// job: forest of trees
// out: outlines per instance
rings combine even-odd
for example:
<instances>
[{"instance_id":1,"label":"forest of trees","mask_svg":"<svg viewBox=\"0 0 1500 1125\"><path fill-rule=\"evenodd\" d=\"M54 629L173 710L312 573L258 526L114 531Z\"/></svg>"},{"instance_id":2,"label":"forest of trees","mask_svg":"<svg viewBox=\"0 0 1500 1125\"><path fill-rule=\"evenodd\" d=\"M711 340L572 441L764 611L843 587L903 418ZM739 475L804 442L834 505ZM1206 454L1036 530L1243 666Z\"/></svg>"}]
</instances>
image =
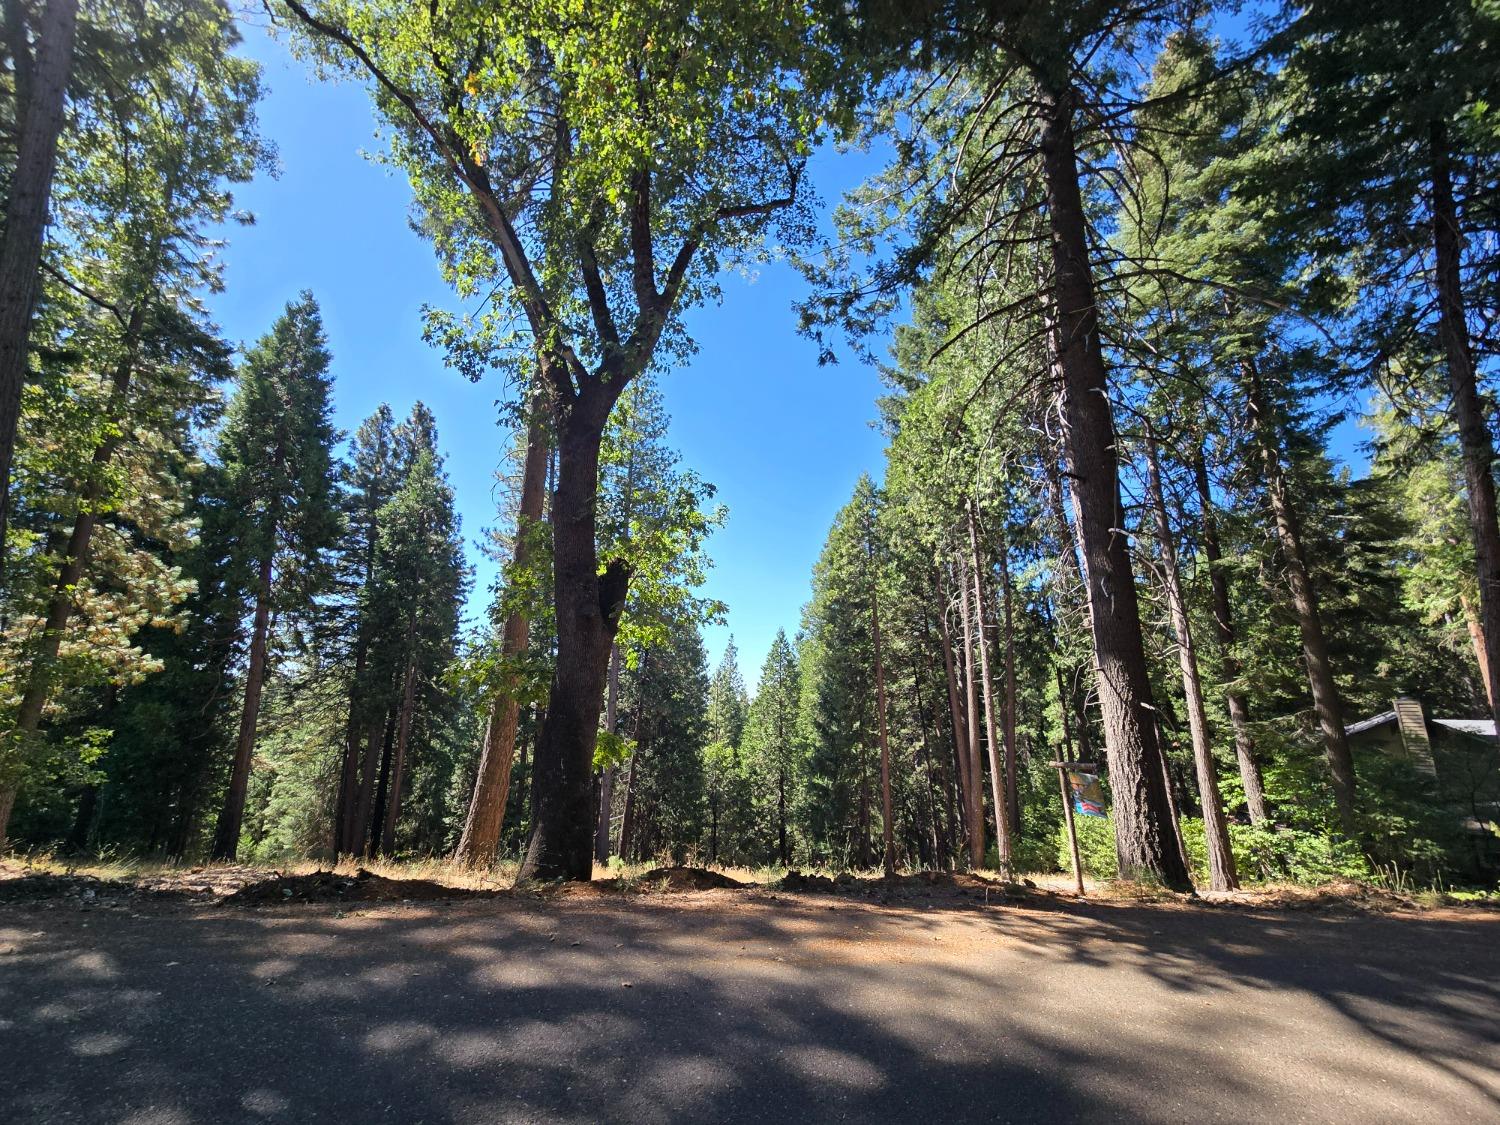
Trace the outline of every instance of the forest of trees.
<instances>
[{"instance_id":1,"label":"forest of trees","mask_svg":"<svg viewBox=\"0 0 1500 1125\"><path fill-rule=\"evenodd\" d=\"M1150 0L844 4L809 0L609 0L603 4L272 0L259 12L317 74L367 88L420 231L458 298L487 296L474 316L428 311L425 333L459 375L505 388L497 518L485 541L501 569L481 622L465 624L472 574L433 413L382 406L347 435L332 422L336 373L315 294L295 294L253 347L232 348L209 316L236 187L269 170L275 147L256 122L261 77L220 0L7 0L0 81L0 484L0 847L223 860L444 855L477 867L519 860L519 877L586 879L613 859L726 865L1053 870L1067 863L1056 760L1099 762L1112 813L1079 824L1092 873L1227 890L1246 880L1384 876L1493 881L1500 833L1500 761L1490 740L1433 777L1404 758L1353 749L1345 728L1408 694L1454 717L1500 717L1500 529L1494 471L1500 270L1500 10L1482 0L1317 0L1250 5ZM751 687L733 642L711 673L701 631L731 610L703 594L711 536L727 514L671 446L660 376L693 352L684 314L717 299L725 271L776 257L797 263L807 295L784 328L814 339L823 359L878 367L884 472L863 477L829 529L799 621L785 621ZM806 173L810 156L842 146L878 155L886 167L825 212Z\"/></svg>"}]
</instances>

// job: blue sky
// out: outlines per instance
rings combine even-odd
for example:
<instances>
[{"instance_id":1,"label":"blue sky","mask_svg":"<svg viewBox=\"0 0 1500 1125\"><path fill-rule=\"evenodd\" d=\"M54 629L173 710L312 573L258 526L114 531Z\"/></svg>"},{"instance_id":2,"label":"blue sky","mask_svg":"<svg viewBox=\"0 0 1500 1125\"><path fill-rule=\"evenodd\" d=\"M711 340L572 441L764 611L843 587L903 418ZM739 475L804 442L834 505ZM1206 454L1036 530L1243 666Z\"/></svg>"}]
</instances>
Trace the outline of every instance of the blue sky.
<instances>
[{"instance_id":1,"label":"blue sky","mask_svg":"<svg viewBox=\"0 0 1500 1125\"><path fill-rule=\"evenodd\" d=\"M476 546L495 513L494 474L505 438L494 403L505 393L498 376L476 386L444 366L441 354L421 341L421 306L459 307L440 277L431 250L408 228L409 189L405 179L361 155L380 148L368 95L356 84L321 82L255 25L252 15L243 51L264 63L267 93L260 107L262 133L279 147L280 176L264 176L237 192L237 206L256 215L256 224L226 232L225 291L210 302L228 339L249 344L265 332L287 301L305 287L321 303L334 362L336 424L350 432L383 401L403 415L418 398L434 411L477 577L470 612L482 611L496 570ZM699 348L689 365L661 379L672 421L671 440L688 464L716 486L730 520L709 544L715 565L704 593L729 604L728 622L705 631L711 663L716 663L731 631L739 648L742 673L752 686L778 627L794 633L823 536L862 471L880 475L883 442L871 425L880 384L874 371L851 365L818 368L814 346L796 334L792 302L806 290L799 277L785 265L772 265L751 279L726 274L722 304L690 311L686 323ZM828 202L875 168L870 157L829 154L814 161L813 185Z\"/></svg>"}]
</instances>

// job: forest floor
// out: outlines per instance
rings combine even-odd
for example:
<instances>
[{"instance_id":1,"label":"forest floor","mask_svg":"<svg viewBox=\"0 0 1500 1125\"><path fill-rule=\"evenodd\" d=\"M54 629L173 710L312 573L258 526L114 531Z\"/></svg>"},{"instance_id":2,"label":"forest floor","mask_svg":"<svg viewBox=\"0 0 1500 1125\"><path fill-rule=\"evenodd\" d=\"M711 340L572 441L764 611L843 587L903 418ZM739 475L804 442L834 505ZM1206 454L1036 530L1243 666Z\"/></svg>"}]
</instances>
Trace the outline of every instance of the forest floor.
<instances>
[{"instance_id":1,"label":"forest floor","mask_svg":"<svg viewBox=\"0 0 1500 1125\"><path fill-rule=\"evenodd\" d=\"M793 891L764 884L699 890L700 875L631 873L610 885L509 892L489 881L406 879L397 867L376 873L211 868L98 875L0 864L0 1121L20 1122L419 1121L1007 1121L1120 1120L1493 1121L1500 1112L1500 911L1415 907L1397 896L1361 888L1247 893L1224 903L1104 887L1082 902L1052 886L1008 886L980 878L857 880Z\"/></svg>"}]
</instances>

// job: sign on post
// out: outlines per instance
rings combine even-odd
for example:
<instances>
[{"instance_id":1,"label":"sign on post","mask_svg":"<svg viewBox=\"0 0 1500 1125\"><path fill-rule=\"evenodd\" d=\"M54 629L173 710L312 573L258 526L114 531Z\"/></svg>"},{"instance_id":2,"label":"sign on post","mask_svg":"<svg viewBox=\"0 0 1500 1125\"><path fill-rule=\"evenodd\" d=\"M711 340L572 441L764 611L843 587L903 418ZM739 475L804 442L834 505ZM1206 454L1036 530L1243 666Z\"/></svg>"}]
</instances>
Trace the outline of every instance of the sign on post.
<instances>
[{"instance_id":1,"label":"sign on post","mask_svg":"<svg viewBox=\"0 0 1500 1125\"><path fill-rule=\"evenodd\" d=\"M1071 769L1066 771L1073 809L1075 815L1103 818L1107 815L1102 784L1098 774Z\"/></svg>"},{"instance_id":2,"label":"sign on post","mask_svg":"<svg viewBox=\"0 0 1500 1125\"><path fill-rule=\"evenodd\" d=\"M1059 780L1076 890L1081 898L1084 894L1080 857L1075 824L1075 815L1102 817L1106 815L1102 785L1097 774L1097 763L1055 761L1050 764L1059 771Z\"/></svg>"}]
</instances>

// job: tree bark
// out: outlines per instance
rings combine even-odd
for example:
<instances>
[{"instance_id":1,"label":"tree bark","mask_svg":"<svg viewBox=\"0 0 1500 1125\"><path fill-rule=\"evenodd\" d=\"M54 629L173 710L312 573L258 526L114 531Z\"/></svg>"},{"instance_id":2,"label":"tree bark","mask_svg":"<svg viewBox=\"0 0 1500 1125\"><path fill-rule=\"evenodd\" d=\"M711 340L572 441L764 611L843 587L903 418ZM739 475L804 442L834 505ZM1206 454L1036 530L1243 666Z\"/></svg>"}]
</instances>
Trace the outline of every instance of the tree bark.
<instances>
[{"instance_id":1,"label":"tree bark","mask_svg":"<svg viewBox=\"0 0 1500 1125\"><path fill-rule=\"evenodd\" d=\"M613 792L616 767L610 766L601 771L599 787L599 803L595 830L594 859L599 864L607 864L611 850L611 827ZM611 648L607 679L604 730L611 734L616 734L620 675L621 655L619 646L616 642Z\"/></svg>"},{"instance_id":2,"label":"tree bark","mask_svg":"<svg viewBox=\"0 0 1500 1125\"><path fill-rule=\"evenodd\" d=\"M1120 876L1155 878L1174 888L1190 889L1190 877L1181 861L1162 778L1161 751L1151 716L1153 705L1142 636L1136 588L1124 529L1111 405L1101 343L1073 123L1077 97L1071 87L1049 98L1043 108L1040 143L1050 234L1055 327L1050 335L1063 383L1067 457L1078 518L1096 662L1096 673L1106 740Z\"/></svg>"},{"instance_id":3,"label":"tree bark","mask_svg":"<svg viewBox=\"0 0 1500 1125\"><path fill-rule=\"evenodd\" d=\"M1489 697L1490 681L1486 636L1477 611L1471 600L1466 595L1460 594L1460 606L1468 633L1488 705L1493 709L1494 701Z\"/></svg>"},{"instance_id":4,"label":"tree bark","mask_svg":"<svg viewBox=\"0 0 1500 1125\"><path fill-rule=\"evenodd\" d=\"M915 700L926 784L925 793L932 862L934 868L948 866L951 858L951 842L947 838L947 826L942 823L939 802L933 798L934 788L943 793L946 789L941 772L935 765L935 758L929 733L931 727L939 724L929 724L930 715L926 705L921 683L922 671L915 648L911 653L911 667ZM930 621L924 613L924 633L929 641L931 637Z\"/></svg>"},{"instance_id":5,"label":"tree bark","mask_svg":"<svg viewBox=\"0 0 1500 1125\"><path fill-rule=\"evenodd\" d=\"M1003 533L998 540L998 561L1001 574L1004 680L1004 706L1002 714L1002 728L1005 763L1005 786L1006 804L1013 841L1021 832L1021 822L1018 783L1018 750L1017 711L1018 699L1012 582L1010 573L1008 544Z\"/></svg>"},{"instance_id":6,"label":"tree bark","mask_svg":"<svg viewBox=\"0 0 1500 1125\"><path fill-rule=\"evenodd\" d=\"M362 760L358 788L350 826L347 855L367 855L372 817L375 811L377 781L383 760L384 748L382 736L385 724L384 716L369 718L365 725L362 743Z\"/></svg>"},{"instance_id":7,"label":"tree bark","mask_svg":"<svg viewBox=\"0 0 1500 1125\"><path fill-rule=\"evenodd\" d=\"M878 576L871 575L871 627L876 693L877 728L879 743L881 767L882 829L884 873L889 877L895 874L894 824L891 789L890 756L887 727L885 678L879 615ZM783 862L785 862L785 819L783 814L782 840ZM785 788L783 779L781 800L783 811L785 806Z\"/></svg>"},{"instance_id":8,"label":"tree bark","mask_svg":"<svg viewBox=\"0 0 1500 1125\"><path fill-rule=\"evenodd\" d=\"M267 661L268 634L273 573L273 554L269 549L261 561L258 578L244 702L229 785L216 829L211 855L213 859L231 861L236 858L246 799L259 710Z\"/></svg>"},{"instance_id":9,"label":"tree bark","mask_svg":"<svg viewBox=\"0 0 1500 1125\"><path fill-rule=\"evenodd\" d=\"M626 775L626 784L619 848L619 855L628 861L633 856L632 845L635 827L636 805L636 789L637 767L640 749L638 745L631 755Z\"/></svg>"},{"instance_id":10,"label":"tree bark","mask_svg":"<svg viewBox=\"0 0 1500 1125\"><path fill-rule=\"evenodd\" d=\"M967 736L964 712L960 696L948 610L951 600L946 591L941 571L935 571L935 581L938 600L940 638L950 715L953 752L953 784L951 796L956 797L957 805L951 809L950 822L952 826L954 849L961 845L967 823L966 771L965 767Z\"/></svg>"},{"instance_id":11,"label":"tree bark","mask_svg":"<svg viewBox=\"0 0 1500 1125\"><path fill-rule=\"evenodd\" d=\"M862 869L868 869L872 864L870 773L868 755L862 752L858 763L859 775L857 814L857 838L855 845L857 866Z\"/></svg>"},{"instance_id":12,"label":"tree bark","mask_svg":"<svg viewBox=\"0 0 1500 1125\"><path fill-rule=\"evenodd\" d=\"M979 655L987 746L990 768L994 819L996 832L998 867L1004 876L1009 877L1012 864L1012 841L1006 778L997 728L988 643L985 634L988 613L984 589L983 572L974 504L971 500L967 507L967 515L971 557L974 602L978 633L977 646Z\"/></svg>"},{"instance_id":13,"label":"tree bark","mask_svg":"<svg viewBox=\"0 0 1500 1125\"><path fill-rule=\"evenodd\" d=\"M1220 669L1225 685L1225 696L1235 748L1237 762L1246 799L1247 813L1252 824L1262 824L1267 818L1263 781L1249 725L1249 709L1245 694L1234 686L1242 672L1235 652L1236 634L1227 576L1223 570L1221 549L1205 457L1200 447L1194 455L1194 471L1199 500L1203 547L1209 570L1215 628L1220 654Z\"/></svg>"},{"instance_id":14,"label":"tree bark","mask_svg":"<svg viewBox=\"0 0 1500 1125\"><path fill-rule=\"evenodd\" d=\"M4 854L7 849L8 839L8 827L18 790L17 786L13 784L0 786L0 855Z\"/></svg>"},{"instance_id":15,"label":"tree bark","mask_svg":"<svg viewBox=\"0 0 1500 1125\"><path fill-rule=\"evenodd\" d=\"M517 881L562 879L591 880L593 858L592 765L609 656L624 605L631 572L624 560L611 559L600 574L596 537L596 507L600 441L609 412L626 379L619 373L610 382L591 383L569 403L559 429L557 485L552 504L554 543L554 597L557 637L557 654L547 712L535 748L532 789L533 826Z\"/></svg>"},{"instance_id":16,"label":"tree bark","mask_svg":"<svg viewBox=\"0 0 1500 1125\"><path fill-rule=\"evenodd\" d=\"M417 671L415 644L415 618L409 622L407 639L408 657L403 679L403 687L395 741L388 781L387 798L384 806L380 835L380 852L387 856L394 855L395 832L400 813L406 757L413 717Z\"/></svg>"},{"instance_id":17,"label":"tree bark","mask_svg":"<svg viewBox=\"0 0 1500 1125\"><path fill-rule=\"evenodd\" d=\"M1089 615L1087 583L1083 579L1078 560L1076 529L1065 508L1059 470L1055 462L1048 460L1046 473L1048 498L1058 538L1058 563L1061 581L1055 584L1059 601L1077 600L1087 631L1093 633ZM1092 760L1092 740L1086 695L1077 690L1078 677L1084 670L1082 664L1071 664L1066 674L1066 692L1060 687L1059 704L1062 709L1071 711L1076 721L1076 738L1079 760ZM1055 643L1058 655L1062 656L1060 643Z\"/></svg>"},{"instance_id":18,"label":"tree bark","mask_svg":"<svg viewBox=\"0 0 1500 1125\"><path fill-rule=\"evenodd\" d=\"M1162 578L1177 644L1187 715L1205 831L1211 890L1222 891L1237 889L1238 880L1210 743L1207 717L1196 650L1182 585L1175 542L1169 520L1161 481L1158 448L1148 427L1146 438L1148 491L1154 514L1163 572Z\"/></svg>"},{"instance_id":19,"label":"tree bark","mask_svg":"<svg viewBox=\"0 0 1500 1125\"><path fill-rule=\"evenodd\" d=\"M513 668L502 669L502 682L491 703L475 786L455 860L472 867L491 867L497 858L513 767L519 718L518 677ZM519 574L532 564L530 535L543 516L545 485L551 444L544 417L535 411L529 424L516 523L516 540L511 566ZM507 617L502 632L501 660L512 665L524 657L529 643L530 620L518 605Z\"/></svg>"},{"instance_id":20,"label":"tree bark","mask_svg":"<svg viewBox=\"0 0 1500 1125\"><path fill-rule=\"evenodd\" d=\"M963 661L966 708L966 731L968 736L963 764L965 779L966 815L971 870L982 868L985 855L982 810L982 771L979 745L980 727L978 686L975 666L973 636L974 626L970 610L970 591L966 567L959 567L961 620L963 631Z\"/></svg>"},{"instance_id":21,"label":"tree bark","mask_svg":"<svg viewBox=\"0 0 1500 1125\"><path fill-rule=\"evenodd\" d=\"M1466 497L1475 554L1479 609L1486 658L1481 665L1493 717L1500 728L1500 630L1500 528L1493 471L1495 449L1479 391L1462 286L1462 235L1452 181L1452 164L1446 123L1434 120L1430 133L1433 226L1439 330L1448 369L1452 412L1460 440L1464 470Z\"/></svg>"},{"instance_id":22,"label":"tree bark","mask_svg":"<svg viewBox=\"0 0 1500 1125\"><path fill-rule=\"evenodd\" d=\"M383 731L377 743L379 748L378 777L374 786L373 811L365 828L362 842L363 854L370 859L379 853L381 837L390 790L390 772L394 745L397 708L388 708L383 724Z\"/></svg>"},{"instance_id":23,"label":"tree bark","mask_svg":"<svg viewBox=\"0 0 1500 1125\"><path fill-rule=\"evenodd\" d=\"M345 735L345 749L335 810L334 851L336 856L354 854L359 847L365 828L360 812L360 766L363 753L361 733L366 724L360 704L365 675L368 668L369 632L362 622L356 621L355 667L349 695L349 711ZM369 527L363 563L363 583L366 588L373 579L378 537L378 522L376 518L375 496L367 490L366 499Z\"/></svg>"},{"instance_id":24,"label":"tree bark","mask_svg":"<svg viewBox=\"0 0 1500 1125\"><path fill-rule=\"evenodd\" d=\"M1250 424L1260 451L1267 492L1286 569L1287 580L1300 630L1313 705L1320 725L1340 826L1351 839L1357 835L1354 806L1356 779L1352 756L1345 732L1342 701L1334 678L1316 592L1312 584L1302 542L1300 522L1288 496L1274 425L1256 364L1247 358L1240 365L1249 404Z\"/></svg>"},{"instance_id":25,"label":"tree bark","mask_svg":"<svg viewBox=\"0 0 1500 1125\"><path fill-rule=\"evenodd\" d=\"M362 753L360 734L362 725L357 695L368 665L368 637L362 628L356 640L356 657L345 738L345 744L335 809L333 842L335 857L352 854L357 839L355 822L359 797L359 766ZM367 568L366 583L370 579Z\"/></svg>"},{"instance_id":26,"label":"tree bark","mask_svg":"<svg viewBox=\"0 0 1500 1125\"><path fill-rule=\"evenodd\" d=\"M19 126L15 163L11 177L0 244L0 580L4 577L5 546L9 512L9 488L23 389L28 370L30 330L39 288L39 273L56 160L58 138L64 122L66 93L72 67L78 0L47 0L36 33L35 57L15 59ZM17 18L18 4L12 4L9 18Z\"/></svg>"}]
</instances>

